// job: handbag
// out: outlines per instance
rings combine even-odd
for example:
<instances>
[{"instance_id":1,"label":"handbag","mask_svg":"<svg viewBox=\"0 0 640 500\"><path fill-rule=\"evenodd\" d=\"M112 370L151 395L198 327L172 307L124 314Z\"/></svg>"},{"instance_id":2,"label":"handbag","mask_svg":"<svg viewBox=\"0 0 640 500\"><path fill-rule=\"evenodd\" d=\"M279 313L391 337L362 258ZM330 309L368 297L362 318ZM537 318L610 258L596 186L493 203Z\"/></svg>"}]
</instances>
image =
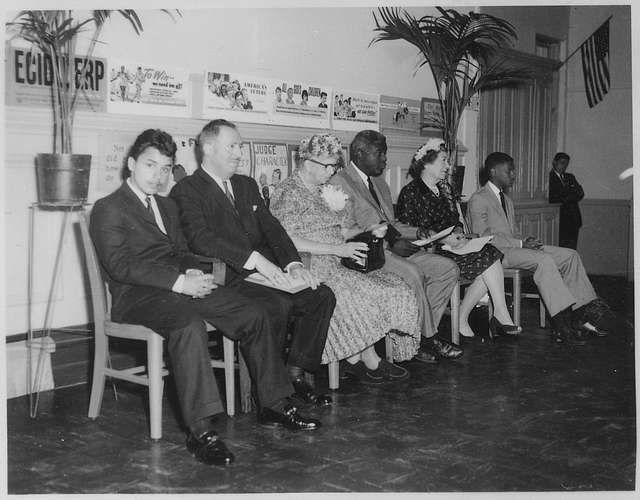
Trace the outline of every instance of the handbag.
<instances>
[{"instance_id":1,"label":"handbag","mask_svg":"<svg viewBox=\"0 0 640 500\"><path fill-rule=\"evenodd\" d=\"M384 266L385 262L384 247L383 248L384 239L374 236L371 231L367 231L358 234L346 241L349 242L363 242L367 244L369 249L365 257L359 258L345 257L341 258L341 264L350 269L364 273L379 269Z\"/></svg>"}]
</instances>

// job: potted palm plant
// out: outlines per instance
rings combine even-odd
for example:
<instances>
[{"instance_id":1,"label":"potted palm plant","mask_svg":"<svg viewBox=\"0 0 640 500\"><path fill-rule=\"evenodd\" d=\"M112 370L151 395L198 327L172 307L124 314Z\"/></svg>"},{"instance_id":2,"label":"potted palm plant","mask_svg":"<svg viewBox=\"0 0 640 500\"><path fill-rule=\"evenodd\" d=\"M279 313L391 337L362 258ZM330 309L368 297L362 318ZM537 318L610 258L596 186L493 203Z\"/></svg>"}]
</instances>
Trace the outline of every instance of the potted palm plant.
<instances>
[{"instance_id":1,"label":"potted palm plant","mask_svg":"<svg viewBox=\"0 0 640 500\"><path fill-rule=\"evenodd\" d=\"M429 66L435 82L441 113L433 117L431 125L441 129L451 165L455 165L458 144L457 136L460 120L473 95L484 89L521 82L530 78L527 68L515 66L499 55L499 49L513 45L517 37L515 29L509 22L491 15L471 12L467 16L454 10L437 7L440 16L427 16L417 19L403 9L393 8L378 8L379 18L373 13L377 34L369 44L387 40L405 40L419 49L421 56L416 72L425 65Z\"/></svg>"},{"instance_id":2,"label":"potted palm plant","mask_svg":"<svg viewBox=\"0 0 640 500\"><path fill-rule=\"evenodd\" d=\"M8 28L15 30L15 36L32 43L32 47L42 52L51 62L51 102L53 114L53 153L41 153L36 156L36 170L39 203L44 206L73 206L81 204L87 200L91 155L85 154L73 154L72 137L75 110L83 85L76 82L84 82L89 66L89 62L104 25L115 11L128 21L135 33L139 35L143 29L140 19L134 10L104 10L82 11L84 17L79 18L72 10L25 10L19 12L12 22L7 23ZM80 33L89 32L89 43L87 51L82 56L80 70L76 70L76 46Z\"/></svg>"}]
</instances>

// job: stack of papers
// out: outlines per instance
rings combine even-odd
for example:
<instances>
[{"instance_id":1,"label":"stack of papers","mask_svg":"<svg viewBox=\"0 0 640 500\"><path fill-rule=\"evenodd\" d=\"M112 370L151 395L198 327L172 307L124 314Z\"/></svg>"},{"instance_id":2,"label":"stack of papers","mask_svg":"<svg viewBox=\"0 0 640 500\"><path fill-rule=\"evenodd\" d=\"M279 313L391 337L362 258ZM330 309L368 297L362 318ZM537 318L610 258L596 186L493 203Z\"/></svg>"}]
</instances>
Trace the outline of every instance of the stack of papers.
<instances>
[{"instance_id":1,"label":"stack of papers","mask_svg":"<svg viewBox=\"0 0 640 500\"><path fill-rule=\"evenodd\" d=\"M422 239L411 242L417 246L425 246L449 235L453 230L455 226L451 226L439 232L431 237L426 239Z\"/></svg>"},{"instance_id":2,"label":"stack of papers","mask_svg":"<svg viewBox=\"0 0 640 500\"><path fill-rule=\"evenodd\" d=\"M448 245L443 245L442 248L448 251L459 255L463 255L472 253L480 251L485 245L487 243L493 239L493 236L485 236L487 237L482 237L470 239L463 245L457 248L453 248Z\"/></svg>"},{"instance_id":3,"label":"stack of papers","mask_svg":"<svg viewBox=\"0 0 640 500\"><path fill-rule=\"evenodd\" d=\"M283 286L277 285L273 283L261 274L257 272L255 272L245 278L245 281L265 286L287 292L293 294L305 289L309 287L309 285L301 279L295 279L290 276L288 277L290 284Z\"/></svg>"}]
</instances>

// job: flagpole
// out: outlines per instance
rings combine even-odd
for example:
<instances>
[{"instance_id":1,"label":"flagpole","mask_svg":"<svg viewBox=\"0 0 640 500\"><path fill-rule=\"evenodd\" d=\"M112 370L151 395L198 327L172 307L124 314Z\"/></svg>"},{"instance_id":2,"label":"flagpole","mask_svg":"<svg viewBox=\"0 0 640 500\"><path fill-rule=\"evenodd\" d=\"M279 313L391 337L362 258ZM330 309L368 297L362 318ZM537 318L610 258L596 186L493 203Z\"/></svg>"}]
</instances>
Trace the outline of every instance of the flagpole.
<instances>
[{"instance_id":1,"label":"flagpole","mask_svg":"<svg viewBox=\"0 0 640 500\"><path fill-rule=\"evenodd\" d=\"M562 67L572 56L576 54L579 49L584 45L584 41L583 41L556 69L555 67L556 70ZM596 32L614 16L612 15L611 15L602 23L598 27L590 36L585 39L585 41L587 40Z\"/></svg>"}]
</instances>

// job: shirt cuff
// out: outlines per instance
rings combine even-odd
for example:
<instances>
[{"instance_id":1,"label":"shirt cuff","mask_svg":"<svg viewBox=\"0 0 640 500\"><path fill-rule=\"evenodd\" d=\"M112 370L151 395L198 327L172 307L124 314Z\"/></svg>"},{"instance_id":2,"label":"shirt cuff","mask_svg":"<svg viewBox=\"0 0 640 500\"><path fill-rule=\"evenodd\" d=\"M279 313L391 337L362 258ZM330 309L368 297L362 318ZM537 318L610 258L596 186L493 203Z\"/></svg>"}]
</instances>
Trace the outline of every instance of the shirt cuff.
<instances>
[{"instance_id":1,"label":"shirt cuff","mask_svg":"<svg viewBox=\"0 0 640 500\"><path fill-rule=\"evenodd\" d=\"M290 262L284 269L285 270L283 271L288 273L294 265L299 265L304 268L304 264L302 262L298 261L292 261L294 262Z\"/></svg>"},{"instance_id":2,"label":"shirt cuff","mask_svg":"<svg viewBox=\"0 0 640 500\"><path fill-rule=\"evenodd\" d=\"M177 279L172 288L173 292L182 294L184 289L185 274L181 274Z\"/></svg>"},{"instance_id":3,"label":"shirt cuff","mask_svg":"<svg viewBox=\"0 0 640 500\"><path fill-rule=\"evenodd\" d=\"M258 252L254 251L253 251L243 266L244 269L249 270L254 270L256 261L259 254Z\"/></svg>"}]
</instances>

